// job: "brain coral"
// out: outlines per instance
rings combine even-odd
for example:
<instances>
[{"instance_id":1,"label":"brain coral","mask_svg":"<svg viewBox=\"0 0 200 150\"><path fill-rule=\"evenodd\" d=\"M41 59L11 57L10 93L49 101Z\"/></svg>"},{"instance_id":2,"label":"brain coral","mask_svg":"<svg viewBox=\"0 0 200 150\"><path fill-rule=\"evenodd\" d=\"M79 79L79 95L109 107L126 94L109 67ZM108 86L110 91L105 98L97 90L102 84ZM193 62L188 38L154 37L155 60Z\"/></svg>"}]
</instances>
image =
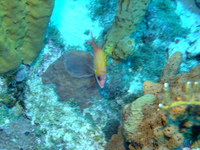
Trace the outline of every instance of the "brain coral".
<instances>
[{"instance_id":1,"label":"brain coral","mask_svg":"<svg viewBox=\"0 0 200 150\"><path fill-rule=\"evenodd\" d=\"M16 69L21 63L28 64L30 63L37 57L43 46L43 43L46 30L52 11L54 4L54 0L42 0L44 1L38 0L1 0L0 3L0 22L1 20L0 31L0 74Z\"/></svg>"}]
</instances>

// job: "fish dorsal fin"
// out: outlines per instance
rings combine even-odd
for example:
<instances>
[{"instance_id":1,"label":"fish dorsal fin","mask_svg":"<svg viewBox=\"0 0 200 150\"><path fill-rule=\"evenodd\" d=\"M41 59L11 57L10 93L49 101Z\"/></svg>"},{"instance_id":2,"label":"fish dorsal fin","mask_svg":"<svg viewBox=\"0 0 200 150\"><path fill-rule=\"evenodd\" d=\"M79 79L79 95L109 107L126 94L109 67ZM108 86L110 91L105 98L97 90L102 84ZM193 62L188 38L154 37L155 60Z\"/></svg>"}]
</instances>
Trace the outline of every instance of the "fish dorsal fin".
<instances>
[{"instance_id":1,"label":"fish dorsal fin","mask_svg":"<svg viewBox=\"0 0 200 150\"><path fill-rule=\"evenodd\" d=\"M100 48L95 44L93 34L91 30L91 40L89 40L85 41L93 46L94 53L96 53Z\"/></svg>"}]
</instances>

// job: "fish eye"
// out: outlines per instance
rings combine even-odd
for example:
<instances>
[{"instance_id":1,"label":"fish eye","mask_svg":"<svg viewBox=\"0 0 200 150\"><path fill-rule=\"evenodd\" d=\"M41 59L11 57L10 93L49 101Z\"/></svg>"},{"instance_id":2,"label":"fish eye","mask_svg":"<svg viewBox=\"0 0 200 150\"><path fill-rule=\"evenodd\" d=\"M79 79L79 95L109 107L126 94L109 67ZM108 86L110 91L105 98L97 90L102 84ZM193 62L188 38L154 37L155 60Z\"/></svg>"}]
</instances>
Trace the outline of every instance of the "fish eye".
<instances>
[{"instance_id":1,"label":"fish eye","mask_svg":"<svg viewBox=\"0 0 200 150\"><path fill-rule=\"evenodd\" d=\"M101 78L99 75L97 78L100 82Z\"/></svg>"}]
</instances>

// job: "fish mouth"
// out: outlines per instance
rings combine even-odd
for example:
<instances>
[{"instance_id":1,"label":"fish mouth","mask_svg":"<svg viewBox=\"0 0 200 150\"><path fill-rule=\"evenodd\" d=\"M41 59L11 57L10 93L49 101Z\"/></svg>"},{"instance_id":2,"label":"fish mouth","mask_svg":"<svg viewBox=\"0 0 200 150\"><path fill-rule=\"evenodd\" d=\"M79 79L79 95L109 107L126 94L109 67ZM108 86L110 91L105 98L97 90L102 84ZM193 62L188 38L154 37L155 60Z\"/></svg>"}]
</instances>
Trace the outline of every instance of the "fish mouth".
<instances>
[{"instance_id":1,"label":"fish mouth","mask_svg":"<svg viewBox=\"0 0 200 150\"><path fill-rule=\"evenodd\" d=\"M104 83L98 82L99 86L102 88L104 88Z\"/></svg>"},{"instance_id":2,"label":"fish mouth","mask_svg":"<svg viewBox=\"0 0 200 150\"><path fill-rule=\"evenodd\" d=\"M96 80L98 84L101 88L104 88L105 83L106 79L106 77L96 76Z\"/></svg>"},{"instance_id":3,"label":"fish mouth","mask_svg":"<svg viewBox=\"0 0 200 150\"><path fill-rule=\"evenodd\" d=\"M104 88L104 86L100 85L101 88Z\"/></svg>"}]
</instances>

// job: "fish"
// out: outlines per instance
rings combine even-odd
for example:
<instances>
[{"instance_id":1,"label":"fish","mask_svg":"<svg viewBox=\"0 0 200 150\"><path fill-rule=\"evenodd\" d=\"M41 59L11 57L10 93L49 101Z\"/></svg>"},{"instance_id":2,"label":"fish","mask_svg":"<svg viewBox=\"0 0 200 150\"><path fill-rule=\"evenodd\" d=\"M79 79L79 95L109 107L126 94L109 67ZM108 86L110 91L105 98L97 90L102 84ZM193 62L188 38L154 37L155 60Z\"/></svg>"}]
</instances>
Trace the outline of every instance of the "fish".
<instances>
[{"instance_id":1,"label":"fish","mask_svg":"<svg viewBox=\"0 0 200 150\"><path fill-rule=\"evenodd\" d=\"M92 45L93 49L93 68L95 75L96 80L98 84L101 88L104 88L106 80L106 55L104 51L95 44L94 39L92 32L91 33L91 41L85 41L88 43Z\"/></svg>"}]
</instances>

